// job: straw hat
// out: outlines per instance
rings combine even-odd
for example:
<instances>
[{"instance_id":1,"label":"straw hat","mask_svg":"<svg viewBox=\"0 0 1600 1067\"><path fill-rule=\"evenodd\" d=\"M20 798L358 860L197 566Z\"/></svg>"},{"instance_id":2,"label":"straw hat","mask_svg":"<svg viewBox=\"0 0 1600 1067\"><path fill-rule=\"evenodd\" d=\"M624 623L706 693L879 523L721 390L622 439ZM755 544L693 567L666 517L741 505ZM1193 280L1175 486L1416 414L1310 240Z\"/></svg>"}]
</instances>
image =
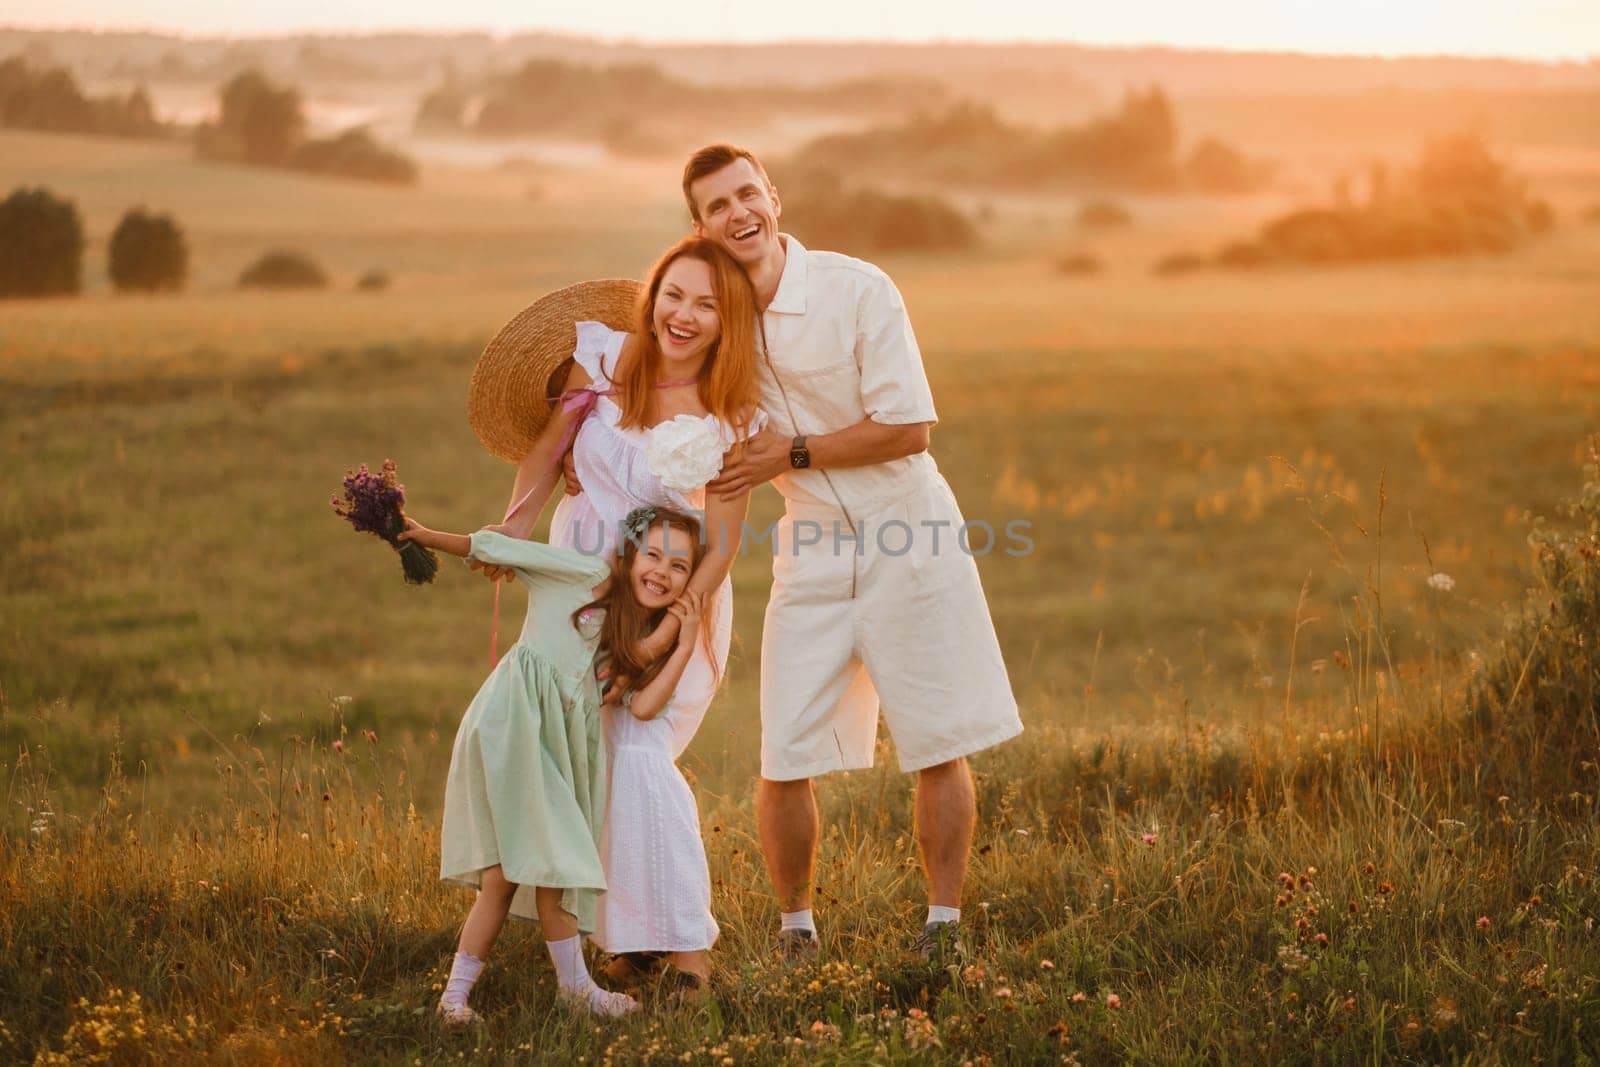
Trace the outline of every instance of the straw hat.
<instances>
[{"instance_id":1,"label":"straw hat","mask_svg":"<svg viewBox=\"0 0 1600 1067\"><path fill-rule=\"evenodd\" d=\"M497 457L516 463L523 459L552 413L552 399L560 394L576 343L575 322L596 321L616 330L631 330L636 323L637 307L645 286L632 279L605 279L579 283L545 295L512 318L488 344L477 362L469 387L467 407L470 424L484 446Z\"/></svg>"}]
</instances>

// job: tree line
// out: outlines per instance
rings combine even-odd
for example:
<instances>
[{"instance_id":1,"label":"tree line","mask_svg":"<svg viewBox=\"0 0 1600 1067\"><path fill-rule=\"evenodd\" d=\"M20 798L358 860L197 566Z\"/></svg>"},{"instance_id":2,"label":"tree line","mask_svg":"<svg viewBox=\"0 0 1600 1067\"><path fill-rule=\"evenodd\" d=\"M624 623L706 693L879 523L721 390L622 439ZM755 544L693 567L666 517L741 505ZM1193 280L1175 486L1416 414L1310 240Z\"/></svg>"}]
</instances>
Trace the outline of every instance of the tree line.
<instances>
[{"instance_id":1,"label":"tree line","mask_svg":"<svg viewBox=\"0 0 1600 1067\"><path fill-rule=\"evenodd\" d=\"M1116 108L1078 124L1039 130L1007 122L991 106L963 100L940 112L921 112L903 123L815 138L795 153L796 162L859 173L887 174L974 188L1118 188L1149 192L1195 191L1218 194L1241 193L1259 188L1269 176L1268 165L1213 137L1201 140L1184 154L1174 107L1160 86L1128 91Z\"/></svg>"},{"instance_id":2,"label":"tree line","mask_svg":"<svg viewBox=\"0 0 1600 1067\"><path fill-rule=\"evenodd\" d=\"M302 97L298 90L275 84L257 70L246 70L234 76L219 89L217 117L194 128L191 134L196 153L201 158L396 184L414 184L419 174L415 163L404 154L379 142L362 126L351 127L327 138L308 138ZM158 119L148 92L141 86L124 95L88 96L67 67L36 67L20 55L0 61L0 126L41 131L143 137L175 137L184 131Z\"/></svg>"}]
</instances>

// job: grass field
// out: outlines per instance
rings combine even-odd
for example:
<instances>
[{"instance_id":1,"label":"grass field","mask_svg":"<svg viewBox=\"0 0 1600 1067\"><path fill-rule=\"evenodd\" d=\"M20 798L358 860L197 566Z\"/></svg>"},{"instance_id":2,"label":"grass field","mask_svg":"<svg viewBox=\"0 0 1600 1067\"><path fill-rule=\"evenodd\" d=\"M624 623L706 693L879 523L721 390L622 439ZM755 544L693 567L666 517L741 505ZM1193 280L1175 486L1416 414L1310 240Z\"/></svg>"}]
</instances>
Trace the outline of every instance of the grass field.
<instances>
[{"instance_id":1,"label":"grass field","mask_svg":"<svg viewBox=\"0 0 1600 1067\"><path fill-rule=\"evenodd\" d=\"M566 1059L711 1062L947 1059L1575 1061L1598 1052L1593 720L1558 744L1468 724L1469 690L1505 656L1506 624L1534 582L1525 513L1551 514L1578 490L1589 437L1600 425L1600 230L1573 223L1517 256L1370 270L1157 280L1150 260L1246 232L1273 202L1138 201L1130 233L1089 243L1067 223L1074 204L999 199L982 249L968 257L885 260L912 308L942 416L932 447L970 518L1031 521L1034 554L983 559L983 577L1029 733L979 761L981 838L965 906L980 962L966 975L925 974L902 951L920 901L906 785L891 766L825 783L820 913L828 949L818 974L785 975L764 963L774 911L754 841L755 667L768 563L751 555L735 571L739 640L728 684L685 762L701 800L723 938L715 1008L595 1028L551 1012L552 978L536 935L508 933L482 988L492 1024L467 1036L439 1032L425 1016L467 899L436 882L436 813L454 723L488 665L489 587L451 567L428 589L404 587L384 549L343 529L325 503L347 466L394 457L423 520L468 529L498 516L511 473L479 448L463 418L466 380L484 339L541 290L587 276L637 274L682 227L671 177L639 164L595 174L430 172L414 194L197 165L178 148L0 133L0 190L39 181L80 200L91 233L90 274L123 207L177 209L195 244L194 285L176 298L119 298L95 281L82 299L0 305L0 759L8 784L0 878L0 1049L21 1058L52 1052L252 1062ZM280 244L304 248L331 266L341 288L313 294L236 294L230 281L256 253ZM1055 275L1058 254L1091 243L1111 266L1090 280ZM354 293L353 276L373 265L395 273L390 292ZM1538 716L1537 692L1525 687L1496 714Z\"/></svg>"}]
</instances>

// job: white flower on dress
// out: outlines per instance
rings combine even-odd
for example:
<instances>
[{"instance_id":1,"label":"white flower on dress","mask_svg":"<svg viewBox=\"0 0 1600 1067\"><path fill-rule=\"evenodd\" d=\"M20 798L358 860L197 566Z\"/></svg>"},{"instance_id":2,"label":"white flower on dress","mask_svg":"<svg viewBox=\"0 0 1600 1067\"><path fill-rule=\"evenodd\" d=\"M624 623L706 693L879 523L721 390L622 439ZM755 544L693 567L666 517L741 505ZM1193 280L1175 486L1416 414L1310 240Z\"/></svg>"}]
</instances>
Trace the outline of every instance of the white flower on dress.
<instances>
[{"instance_id":1,"label":"white flower on dress","mask_svg":"<svg viewBox=\"0 0 1600 1067\"><path fill-rule=\"evenodd\" d=\"M661 482L664 487L677 492L689 492L700 488L720 473L725 449L720 436L705 419L685 414L681 414L650 429L646 446L646 456L649 469Z\"/></svg>"}]
</instances>

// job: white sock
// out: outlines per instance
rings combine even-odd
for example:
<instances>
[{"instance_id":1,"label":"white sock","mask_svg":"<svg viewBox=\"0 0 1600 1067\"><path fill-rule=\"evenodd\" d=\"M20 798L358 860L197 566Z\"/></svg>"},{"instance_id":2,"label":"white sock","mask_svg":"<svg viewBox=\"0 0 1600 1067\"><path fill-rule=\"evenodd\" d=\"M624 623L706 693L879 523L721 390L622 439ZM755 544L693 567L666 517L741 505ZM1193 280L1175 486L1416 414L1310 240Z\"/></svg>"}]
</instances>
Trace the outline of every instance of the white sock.
<instances>
[{"instance_id":1,"label":"white sock","mask_svg":"<svg viewBox=\"0 0 1600 1067\"><path fill-rule=\"evenodd\" d=\"M485 960L458 951L454 958L449 978L441 998L441 1003L446 1009L466 1008L470 992L485 964Z\"/></svg>"},{"instance_id":2,"label":"white sock","mask_svg":"<svg viewBox=\"0 0 1600 1067\"><path fill-rule=\"evenodd\" d=\"M935 905L929 905L926 923L947 922L958 922L960 918L960 908Z\"/></svg>"},{"instance_id":3,"label":"white sock","mask_svg":"<svg viewBox=\"0 0 1600 1067\"><path fill-rule=\"evenodd\" d=\"M595 983L583 958L581 934L561 941L548 940L547 946L556 969L560 990L563 995L582 1004L592 1013L608 1017L620 1017L638 1008L637 1002L624 994L604 990Z\"/></svg>"},{"instance_id":4,"label":"white sock","mask_svg":"<svg viewBox=\"0 0 1600 1067\"><path fill-rule=\"evenodd\" d=\"M583 957L581 934L563 940L547 940L547 947L554 964L560 988L568 992L585 993L595 984Z\"/></svg>"},{"instance_id":5,"label":"white sock","mask_svg":"<svg viewBox=\"0 0 1600 1067\"><path fill-rule=\"evenodd\" d=\"M816 931L812 909L807 909L798 911L781 913L780 918L781 922L780 931L799 930L805 930L815 935Z\"/></svg>"}]
</instances>

